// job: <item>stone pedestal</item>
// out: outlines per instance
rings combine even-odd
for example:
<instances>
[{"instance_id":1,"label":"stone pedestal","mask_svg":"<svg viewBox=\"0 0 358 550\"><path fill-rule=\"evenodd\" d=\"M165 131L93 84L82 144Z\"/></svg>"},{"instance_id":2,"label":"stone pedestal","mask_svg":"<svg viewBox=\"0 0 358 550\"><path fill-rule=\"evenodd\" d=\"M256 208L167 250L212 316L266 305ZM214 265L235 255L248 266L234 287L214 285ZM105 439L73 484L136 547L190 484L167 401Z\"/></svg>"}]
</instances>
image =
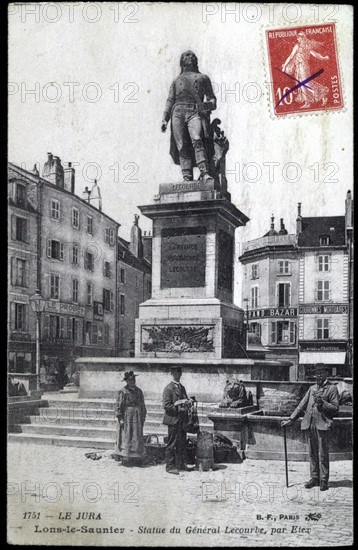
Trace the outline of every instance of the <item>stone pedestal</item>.
<instances>
[{"instance_id":1,"label":"stone pedestal","mask_svg":"<svg viewBox=\"0 0 358 550\"><path fill-rule=\"evenodd\" d=\"M212 359L236 357L247 357L245 350L245 336L243 328L244 311L233 304L233 272L235 248L235 229L246 224L249 219L231 203L229 193L216 190L214 180L162 184L152 204L139 207L143 214L153 220L152 265L152 298L140 305L139 316L136 322L135 355L139 357L205 358Z\"/></svg>"}]
</instances>

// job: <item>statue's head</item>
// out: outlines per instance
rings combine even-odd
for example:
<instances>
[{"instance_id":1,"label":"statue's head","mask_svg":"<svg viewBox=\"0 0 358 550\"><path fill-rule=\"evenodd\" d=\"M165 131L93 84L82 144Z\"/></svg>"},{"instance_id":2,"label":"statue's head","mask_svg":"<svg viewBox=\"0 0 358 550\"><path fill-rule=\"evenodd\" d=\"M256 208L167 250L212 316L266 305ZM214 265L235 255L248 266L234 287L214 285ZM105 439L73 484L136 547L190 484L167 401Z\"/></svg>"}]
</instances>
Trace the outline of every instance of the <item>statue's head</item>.
<instances>
[{"instance_id":1,"label":"statue's head","mask_svg":"<svg viewBox=\"0 0 358 550\"><path fill-rule=\"evenodd\" d=\"M199 72L198 65L198 61L197 57L194 52L193 52L189 50L182 53L180 58L180 62L181 72L183 72L184 67L188 69L190 68L193 72Z\"/></svg>"}]
</instances>

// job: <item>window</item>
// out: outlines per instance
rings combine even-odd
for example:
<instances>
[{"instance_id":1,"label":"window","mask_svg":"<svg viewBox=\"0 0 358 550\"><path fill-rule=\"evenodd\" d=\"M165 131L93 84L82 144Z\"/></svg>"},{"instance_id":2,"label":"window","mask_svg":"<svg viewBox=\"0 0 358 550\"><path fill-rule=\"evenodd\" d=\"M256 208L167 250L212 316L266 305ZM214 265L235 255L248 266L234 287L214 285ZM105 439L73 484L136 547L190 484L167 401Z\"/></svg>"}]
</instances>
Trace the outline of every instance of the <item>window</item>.
<instances>
[{"instance_id":1,"label":"window","mask_svg":"<svg viewBox=\"0 0 358 550\"><path fill-rule=\"evenodd\" d=\"M271 344L275 344L286 345L295 344L296 340L296 326L295 322L289 321L275 321L271 323Z\"/></svg>"},{"instance_id":2,"label":"window","mask_svg":"<svg viewBox=\"0 0 358 550\"><path fill-rule=\"evenodd\" d=\"M322 272L326 272L330 271L330 255L319 255L318 258L318 271Z\"/></svg>"},{"instance_id":3,"label":"window","mask_svg":"<svg viewBox=\"0 0 358 550\"><path fill-rule=\"evenodd\" d=\"M261 323L255 322L251 323L249 323L249 332L258 335L260 338L261 336Z\"/></svg>"},{"instance_id":4,"label":"window","mask_svg":"<svg viewBox=\"0 0 358 550\"><path fill-rule=\"evenodd\" d=\"M123 315L125 314L125 296L121 294L120 297L120 314Z\"/></svg>"},{"instance_id":5,"label":"window","mask_svg":"<svg viewBox=\"0 0 358 550\"><path fill-rule=\"evenodd\" d=\"M50 214L51 218L55 220L60 220L60 203L58 200L52 199L51 201Z\"/></svg>"},{"instance_id":6,"label":"window","mask_svg":"<svg viewBox=\"0 0 358 550\"><path fill-rule=\"evenodd\" d=\"M290 262L287 260L279 260L278 263L278 274L290 274Z\"/></svg>"},{"instance_id":7,"label":"window","mask_svg":"<svg viewBox=\"0 0 358 550\"><path fill-rule=\"evenodd\" d=\"M26 306L25 304L15 303L15 324L14 326L15 330L24 331L26 330Z\"/></svg>"},{"instance_id":8,"label":"window","mask_svg":"<svg viewBox=\"0 0 358 550\"><path fill-rule=\"evenodd\" d=\"M91 342L91 322L87 321L86 320L85 327L85 345L89 345Z\"/></svg>"},{"instance_id":9,"label":"window","mask_svg":"<svg viewBox=\"0 0 358 550\"><path fill-rule=\"evenodd\" d=\"M64 248L63 244L56 240L48 240L47 243L47 255L49 258L56 259L62 261L63 261L64 257Z\"/></svg>"},{"instance_id":10,"label":"window","mask_svg":"<svg viewBox=\"0 0 358 550\"><path fill-rule=\"evenodd\" d=\"M113 310L113 291L105 289L103 289L103 306L105 311L109 311L112 312Z\"/></svg>"},{"instance_id":11,"label":"window","mask_svg":"<svg viewBox=\"0 0 358 550\"><path fill-rule=\"evenodd\" d=\"M323 340L328 339L330 338L330 334L329 319L327 318L321 318L316 320L316 338L319 340Z\"/></svg>"},{"instance_id":12,"label":"window","mask_svg":"<svg viewBox=\"0 0 358 550\"><path fill-rule=\"evenodd\" d=\"M257 279L259 276L259 265L257 264L253 264L251 267L251 278L253 279Z\"/></svg>"},{"instance_id":13,"label":"window","mask_svg":"<svg viewBox=\"0 0 358 550\"><path fill-rule=\"evenodd\" d=\"M57 315L49 315L49 338L59 338L64 339L66 336L66 327L65 318ZM67 327L67 336L68 334L69 326L71 326L71 320L69 317Z\"/></svg>"},{"instance_id":14,"label":"window","mask_svg":"<svg viewBox=\"0 0 358 550\"><path fill-rule=\"evenodd\" d=\"M120 270L120 282L124 284L125 280L125 271L122 267Z\"/></svg>"},{"instance_id":15,"label":"window","mask_svg":"<svg viewBox=\"0 0 358 550\"><path fill-rule=\"evenodd\" d=\"M79 289L79 283L78 279L72 279L72 302L74 303L78 303Z\"/></svg>"},{"instance_id":16,"label":"window","mask_svg":"<svg viewBox=\"0 0 358 550\"><path fill-rule=\"evenodd\" d=\"M20 206L25 206L26 204L26 188L24 185L18 184L16 186L16 204Z\"/></svg>"},{"instance_id":17,"label":"window","mask_svg":"<svg viewBox=\"0 0 358 550\"><path fill-rule=\"evenodd\" d=\"M97 344L98 342L98 328L96 324L94 323L92 323L91 328L91 344Z\"/></svg>"},{"instance_id":18,"label":"window","mask_svg":"<svg viewBox=\"0 0 358 550\"><path fill-rule=\"evenodd\" d=\"M69 317L67 323L67 329L68 339L72 340L72 341L76 342L78 341L79 333L79 321L78 319Z\"/></svg>"},{"instance_id":19,"label":"window","mask_svg":"<svg viewBox=\"0 0 358 550\"><path fill-rule=\"evenodd\" d=\"M50 298L53 299L60 299L60 278L58 275L54 274L50 274Z\"/></svg>"},{"instance_id":20,"label":"window","mask_svg":"<svg viewBox=\"0 0 358 550\"><path fill-rule=\"evenodd\" d=\"M75 265L79 265L79 247L76 245L74 245L72 249L72 263Z\"/></svg>"},{"instance_id":21,"label":"window","mask_svg":"<svg viewBox=\"0 0 358 550\"><path fill-rule=\"evenodd\" d=\"M105 261L104 264L104 276L108 278L111 278L111 266L110 262Z\"/></svg>"},{"instance_id":22,"label":"window","mask_svg":"<svg viewBox=\"0 0 358 550\"><path fill-rule=\"evenodd\" d=\"M149 294L151 294L151 280L149 279L148 278L146 282L147 288L148 295Z\"/></svg>"},{"instance_id":23,"label":"window","mask_svg":"<svg viewBox=\"0 0 358 550\"><path fill-rule=\"evenodd\" d=\"M105 324L104 327L104 343L105 345L109 345L109 325Z\"/></svg>"},{"instance_id":24,"label":"window","mask_svg":"<svg viewBox=\"0 0 358 550\"><path fill-rule=\"evenodd\" d=\"M329 246L330 244L330 237L328 236L320 236L319 238L320 246Z\"/></svg>"},{"instance_id":25,"label":"window","mask_svg":"<svg viewBox=\"0 0 358 550\"><path fill-rule=\"evenodd\" d=\"M85 269L92 271L94 271L94 255L87 251L85 253L84 261L84 265Z\"/></svg>"},{"instance_id":26,"label":"window","mask_svg":"<svg viewBox=\"0 0 358 550\"><path fill-rule=\"evenodd\" d=\"M330 281L317 281L316 296L317 301L329 301L331 296Z\"/></svg>"},{"instance_id":27,"label":"window","mask_svg":"<svg viewBox=\"0 0 358 550\"><path fill-rule=\"evenodd\" d=\"M15 285L25 287L27 286L27 279L26 260L16 258L16 264L15 281Z\"/></svg>"},{"instance_id":28,"label":"window","mask_svg":"<svg viewBox=\"0 0 358 550\"><path fill-rule=\"evenodd\" d=\"M87 306L91 306L92 305L93 295L93 290L92 285L91 283L87 283L86 288L86 304Z\"/></svg>"},{"instance_id":29,"label":"window","mask_svg":"<svg viewBox=\"0 0 358 550\"><path fill-rule=\"evenodd\" d=\"M89 216L87 216L87 233L93 235L93 218Z\"/></svg>"},{"instance_id":30,"label":"window","mask_svg":"<svg viewBox=\"0 0 358 550\"><path fill-rule=\"evenodd\" d=\"M259 289L258 286L253 286L255 287L251 287L251 308L257 308L258 306L258 293Z\"/></svg>"},{"instance_id":31,"label":"window","mask_svg":"<svg viewBox=\"0 0 358 550\"><path fill-rule=\"evenodd\" d=\"M279 283L277 293L278 307L290 306L290 283Z\"/></svg>"},{"instance_id":32,"label":"window","mask_svg":"<svg viewBox=\"0 0 358 550\"><path fill-rule=\"evenodd\" d=\"M98 344L102 344L103 342L103 327L100 325L98 325L97 328L97 336Z\"/></svg>"},{"instance_id":33,"label":"window","mask_svg":"<svg viewBox=\"0 0 358 550\"><path fill-rule=\"evenodd\" d=\"M105 242L111 245L111 246L114 245L114 229L109 228L105 228Z\"/></svg>"},{"instance_id":34,"label":"window","mask_svg":"<svg viewBox=\"0 0 358 550\"><path fill-rule=\"evenodd\" d=\"M16 217L16 240L24 242L27 242L27 219L24 218Z\"/></svg>"},{"instance_id":35,"label":"window","mask_svg":"<svg viewBox=\"0 0 358 550\"><path fill-rule=\"evenodd\" d=\"M79 210L76 208L72 208L72 225L73 227L78 229L79 227Z\"/></svg>"}]
</instances>

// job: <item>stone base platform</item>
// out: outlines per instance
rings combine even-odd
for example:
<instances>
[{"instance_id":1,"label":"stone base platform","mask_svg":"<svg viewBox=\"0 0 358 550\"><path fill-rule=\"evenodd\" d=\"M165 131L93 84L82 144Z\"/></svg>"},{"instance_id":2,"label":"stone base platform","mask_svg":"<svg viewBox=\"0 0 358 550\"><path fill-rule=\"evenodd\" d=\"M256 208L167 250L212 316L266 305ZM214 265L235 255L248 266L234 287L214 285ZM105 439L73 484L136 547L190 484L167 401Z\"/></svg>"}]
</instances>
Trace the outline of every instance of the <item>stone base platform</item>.
<instances>
[{"instance_id":1,"label":"stone base platform","mask_svg":"<svg viewBox=\"0 0 358 550\"><path fill-rule=\"evenodd\" d=\"M246 359L183 359L178 355L178 359L158 358L106 358L86 357L78 358L76 362L80 371L80 381L79 398L108 398L115 397L119 389L123 387L123 376L125 371L131 370L138 374L137 384L143 391L146 399L161 400L164 387L171 381L170 369L173 366L180 365L183 370L182 382L190 396L195 395L198 401L210 403L218 403L222 400L224 387L228 378L233 377L244 380L246 388L251 390L255 400L257 391L257 383L260 379L288 381L291 363Z\"/></svg>"}]
</instances>

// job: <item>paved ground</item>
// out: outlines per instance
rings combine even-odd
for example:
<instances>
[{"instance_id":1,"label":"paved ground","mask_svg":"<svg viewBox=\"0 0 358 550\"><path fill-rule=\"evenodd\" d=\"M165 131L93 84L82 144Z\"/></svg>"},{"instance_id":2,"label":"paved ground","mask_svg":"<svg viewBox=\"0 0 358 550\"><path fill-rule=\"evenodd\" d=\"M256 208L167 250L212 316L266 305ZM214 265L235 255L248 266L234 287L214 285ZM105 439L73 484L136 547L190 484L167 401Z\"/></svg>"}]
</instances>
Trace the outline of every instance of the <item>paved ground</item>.
<instances>
[{"instance_id":1,"label":"paved ground","mask_svg":"<svg viewBox=\"0 0 358 550\"><path fill-rule=\"evenodd\" d=\"M331 463L330 489L326 492L304 489L303 484L308 478L308 463L293 462L289 464L289 488L286 490L284 463L277 461L259 461L247 460L240 464L221 465L216 471L182 473L179 477L167 474L162 465L139 468L125 468L111 459L108 450L100 461L86 459L85 454L89 449L10 443L8 447L8 542L16 544L85 545L102 546L327 546L352 544L352 462L344 461ZM89 520L88 513L94 514Z\"/></svg>"}]
</instances>

